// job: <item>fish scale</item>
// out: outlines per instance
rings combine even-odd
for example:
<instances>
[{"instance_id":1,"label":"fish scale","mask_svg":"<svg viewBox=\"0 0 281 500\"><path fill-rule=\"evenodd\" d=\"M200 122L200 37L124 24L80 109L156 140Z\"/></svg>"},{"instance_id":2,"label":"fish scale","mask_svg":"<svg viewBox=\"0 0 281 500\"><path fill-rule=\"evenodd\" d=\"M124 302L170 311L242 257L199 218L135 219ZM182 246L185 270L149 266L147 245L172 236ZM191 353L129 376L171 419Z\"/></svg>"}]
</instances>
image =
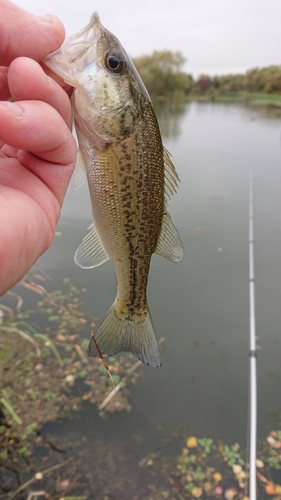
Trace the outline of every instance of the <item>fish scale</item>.
<instances>
[{"instance_id":1,"label":"fish scale","mask_svg":"<svg viewBox=\"0 0 281 500\"><path fill-rule=\"evenodd\" d=\"M119 159L121 170L120 180L121 186L126 185L126 192L118 202L121 206L121 212L127 219L123 226L124 249L128 251L126 262L114 262L119 288L119 297L126 306L130 315L142 316L147 314L146 293L147 280L151 256L155 250L161 226L164 202L163 192L164 178L164 172L162 144L157 122L151 107L145 100L142 104L150 107L153 120L148 120L151 125L147 128L147 121L144 119L134 134L123 143L121 148L123 153L119 153L120 148L119 144L113 145L113 149ZM126 151L129 151L129 162L126 157ZM125 172L125 177L121 175ZM127 268L127 273L123 271Z\"/></svg>"},{"instance_id":2,"label":"fish scale","mask_svg":"<svg viewBox=\"0 0 281 500\"><path fill-rule=\"evenodd\" d=\"M173 262L181 261L184 253L180 238L167 210L167 202L175 192L179 180L169 154L163 146L158 124L150 98L132 62L117 38L101 25L96 12L87 26L76 35L67 38L60 49L46 58L44 63L74 88L74 118L80 150L78 155L77 168L86 172L91 200L94 224L76 251L74 259L79 266L86 269L94 268L111 259L114 265L117 282L117 294L114 302L89 344L88 352L90 356L109 356L122 351L130 352L150 366L161 366L161 360L158 346L155 336L146 297L146 293L151 256L156 253ZM76 179L80 179L80 174L75 173Z\"/></svg>"}]
</instances>

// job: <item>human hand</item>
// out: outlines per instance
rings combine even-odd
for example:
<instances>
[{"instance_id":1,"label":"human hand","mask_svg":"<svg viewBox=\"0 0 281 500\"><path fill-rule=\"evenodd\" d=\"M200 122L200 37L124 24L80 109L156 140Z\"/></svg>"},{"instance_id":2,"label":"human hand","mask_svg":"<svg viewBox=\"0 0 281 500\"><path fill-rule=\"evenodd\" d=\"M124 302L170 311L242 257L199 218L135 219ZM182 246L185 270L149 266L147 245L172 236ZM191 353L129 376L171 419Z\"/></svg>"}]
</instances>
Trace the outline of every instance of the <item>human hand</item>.
<instances>
[{"instance_id":1,"label":"human hand","mask_svg":"<svg viewBox=\"0 0 281 500\"><path fill-rule=\"evenodd\" d=\"M55 18L50 22L41 22L34 16L15 6L6 0L0 0L0 31L1 35L0 72L0 236L0 295L20 280L40 256L52 243L64 196L75 165L76 157L76 144L71 132L71 109L68 96L61 86L46 75L41 67L35 60L39 61L49 53L59 48L64 38L64 30L62 24ZM12 96L16 103L4 101Z\"/></svg>"}]
</instances>

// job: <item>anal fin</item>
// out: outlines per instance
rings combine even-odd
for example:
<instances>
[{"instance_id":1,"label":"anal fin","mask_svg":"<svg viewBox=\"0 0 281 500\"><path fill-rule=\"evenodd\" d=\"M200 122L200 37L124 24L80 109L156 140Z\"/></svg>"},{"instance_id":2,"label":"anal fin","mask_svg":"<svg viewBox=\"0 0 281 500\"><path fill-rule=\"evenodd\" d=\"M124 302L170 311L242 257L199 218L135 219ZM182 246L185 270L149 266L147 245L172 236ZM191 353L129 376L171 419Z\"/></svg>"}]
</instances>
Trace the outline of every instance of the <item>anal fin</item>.
<instances>
[{"instance_id":1,"label":"anal fin","mask_svg":"<svg viewBox=\"0 0 281 500\"><path fill-rule=\"evenodd\" d=\"M74 256L75 263L84 269L88 269L100 266L109 259L105 249L97 231L93 223L92 225L88 228L92 230L86 235L77 249Z\"/></svg>"},{"instance_id":2,"label":"anal fin","mask_svg":"<svg viewBox=\"0 0 281 500\"><path fill-rule=\"evenodd\" d=\"M173 223L169 214L165 213L163 216L162 221L161 231L159 237L156 248L153 252L162 256L167 259L173 262L177 262L181 261L184 256L184 251L182 242L180 238L177 230Z\"/></svg>"}]
</instances>

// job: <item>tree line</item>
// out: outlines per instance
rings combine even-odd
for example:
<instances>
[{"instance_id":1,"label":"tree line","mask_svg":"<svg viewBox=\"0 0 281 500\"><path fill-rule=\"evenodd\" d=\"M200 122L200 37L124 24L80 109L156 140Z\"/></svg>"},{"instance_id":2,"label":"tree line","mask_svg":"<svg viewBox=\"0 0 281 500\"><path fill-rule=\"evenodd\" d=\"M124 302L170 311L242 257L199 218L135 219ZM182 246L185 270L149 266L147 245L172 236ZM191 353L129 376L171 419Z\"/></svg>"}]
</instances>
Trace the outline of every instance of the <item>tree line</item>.
<instances>
[{"instance_id":1,"label":"tree line","mask_svg":"<svg viewBox=\"0 0 281 500\"><path fill-rule=\"evenodd\" d=\"M180 51L173 52L168 50L162 51L155 51L150 55L144 55L134 59L134 63L148 91L152 97L164 98L176 96L180 98L186 96L207 95L211 96L220 95L231 92L254 92L270 94L281 94L281 66L274 65L264 68L257 68L251 69L243 74L231 74L219 76L200 75L196 80L191 75L183 71L182 68L186 60Z\"/></svg>"}]
</instances>

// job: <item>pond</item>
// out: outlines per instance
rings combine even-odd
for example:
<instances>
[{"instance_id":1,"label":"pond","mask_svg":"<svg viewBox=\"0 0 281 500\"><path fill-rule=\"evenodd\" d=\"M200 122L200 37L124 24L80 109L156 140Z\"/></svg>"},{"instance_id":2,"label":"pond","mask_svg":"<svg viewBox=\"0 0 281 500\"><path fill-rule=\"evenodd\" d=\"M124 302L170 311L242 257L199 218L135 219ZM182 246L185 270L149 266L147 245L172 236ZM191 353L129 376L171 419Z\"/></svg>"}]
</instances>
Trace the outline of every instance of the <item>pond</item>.
<instances>
[{"instance_id":1,"label":"pond","mask_svg":"<svg viewBox=\"0 0 281 500\"><path fill-rule=\"evenodd\" d=\"M137 458L158 448L162 437L161 431L180 428L183 434L219 438L229 443L239 442L245 449L247 430L249 360L248 223L248 185L249 167L253 168L254 180L257 344L261 347L258 352L258 435L264 439L272 426L272 415L281 409L280 393L281 371L280 355L281 348L281 121L277 113L229 104L192 102L159 107L158 113L164 144L171 153L181 181L178 192L170 202L170 212L184 244L185 256L182 262L173 264L158 256L152 258L148 289L148 299L157 338L165 337L162 349L163 366L159 369L142 366L143 378L132 391L130 402L132 406L131 414L120 413L102 421L98 416L96 407L86 403L74 418L45 426L42 432L49 435L59 435L63 442L83 438L94 454L101 440L113 452L120 445ZM59 288L63 279L68 276L76 287L88 289L83 296L83 305L86 315L95 316L97 324L101 321L114 299L116 287L113 267L110 262L94 270L82 270L74 264L73 255L91 222L91 212L87 186L83 185L75 194L68 190L53 246L40 258L40 264L52 279L52 289ZM26 305L32 305L31 292L24 292ZM124 475L121 462L114 473Z\"/></svg>"}]
</instances>

